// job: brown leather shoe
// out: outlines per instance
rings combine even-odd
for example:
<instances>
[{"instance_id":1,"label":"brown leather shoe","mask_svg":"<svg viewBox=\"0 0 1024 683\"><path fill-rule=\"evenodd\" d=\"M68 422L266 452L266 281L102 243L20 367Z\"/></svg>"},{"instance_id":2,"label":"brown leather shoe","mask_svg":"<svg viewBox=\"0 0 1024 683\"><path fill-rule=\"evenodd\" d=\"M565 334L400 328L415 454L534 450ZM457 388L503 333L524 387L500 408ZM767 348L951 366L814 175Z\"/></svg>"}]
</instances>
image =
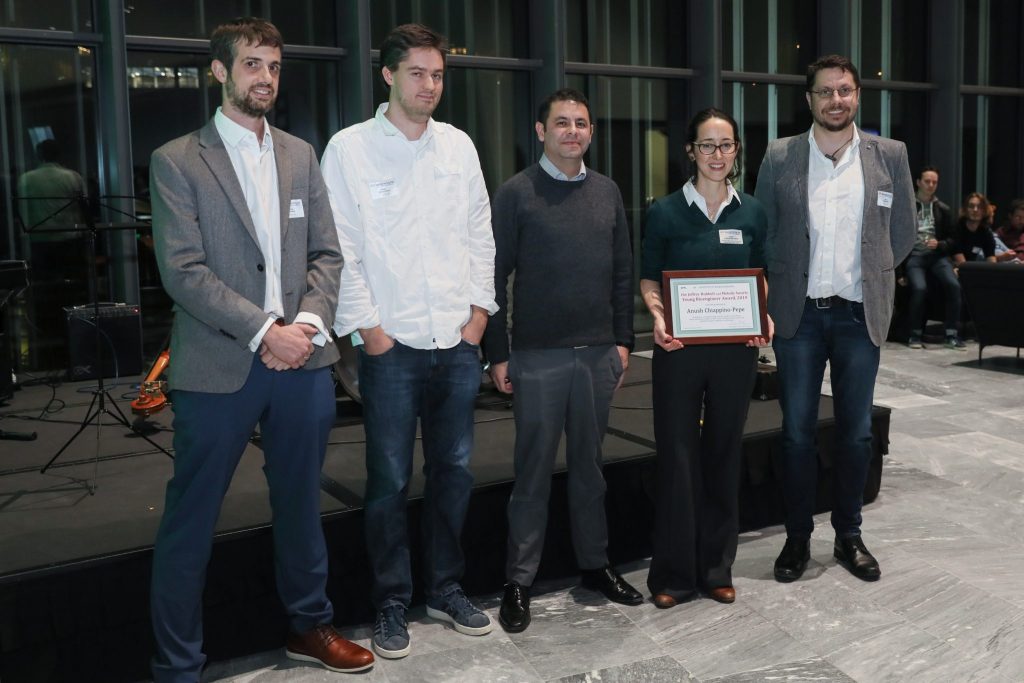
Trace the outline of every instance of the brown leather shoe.
<instances>
[{"instance_id":1,"label":"brown leather shoe","mask_svg":"<svg viewBox=\"0 0 1024 683\"><path fill-rule=\"evenodd\" d=\"M660 593L653 596L653 601L656 607L660 609L666 609L671 608L677 605L677 600L670 595L662 593Z\"/></svg>"},{"instance_id":2,"label":"brown leather shoe","mask_svg":"<svg viewBox=\"0 0 1024 683\"><path fill-rule=\"evenodd\" d=\"M303 634L289 634L287 641L285 654L290 659L317 663L332 671L344 673L363 671L373 666L374 655L368 650L341 637L331 624L322 624Z\"/></svg>"},{"instance_id":3,"label":"brown leather shoe","mask_svg":"<svg viewBox=\"0 0 1024 683\"><path fill-rule=\"evenodd\" d=\"M735 602L735 597L736 595L734 587L730 586L724 586L720 587L712 588L708 591L708 596L712 599L720 603L730 604Z\"/></svg>"}]
</instances>

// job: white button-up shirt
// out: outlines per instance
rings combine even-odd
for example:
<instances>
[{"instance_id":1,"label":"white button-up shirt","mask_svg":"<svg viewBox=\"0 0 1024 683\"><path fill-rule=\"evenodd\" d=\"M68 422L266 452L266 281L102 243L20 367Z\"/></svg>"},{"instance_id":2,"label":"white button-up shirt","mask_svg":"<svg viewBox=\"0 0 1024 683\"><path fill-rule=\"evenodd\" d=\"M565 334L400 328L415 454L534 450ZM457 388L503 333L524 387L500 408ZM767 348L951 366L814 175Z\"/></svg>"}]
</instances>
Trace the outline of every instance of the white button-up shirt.
<instances>
[{"instance_id":1,"label":"white button-up shirt","mask_svg":"<svg viewBox=\"0 0 1024 683\"><path fill-rule=\"evenodd\" d=\"M719 207L714 218L710 217L706 200L696 189L691 179L686 182L682 189L683 195L688 205L696 204L703 214L708 218L711 223L717 223L717 219L722 215L724 209L734 200L741 205L740 197L730 181L726 181L727 187L727 194L726 198Z\"/></svg>"},{"instance_id":2,"label":"white button-up shirt","mask_svg":"<svg viewBox=\"0 0 1024 683\"><path fill-rule=\"evenodd\" d=\"M863 301L861 257L862 227L865 195L862 162L859 152L860 137L854 126L853 139L835 165L816 145L812 129L808 136L809 147L808 188L810 235L810 258L807 296L814 298L822 298L836 295L851 301Z\"/></svg>"},{"instance_id":3,"label":"white button-up shirt","mask_svg":"<svg viewBox=\"0 0 1024 683\"><path fill-rule=\"evenodd\" d=\"M379 107L374 118L340 131L330 140L321 163L329 192L345 266L342 272L335 329L338 336L380 325L387 334L407 346L420 349L451 348L461 341L461 328L469 321L473 304L492 314L498 309L494 297L494 247L489 200L475 147L465 132L431 119L419 140L409 141L385 116L388 104Z\"/></svg>"},{"instance_id":4,"label":"white button-up shirt","mask_svg":"<svg viewBox=\"0 0 1024 683\"><path fill-rule=\"evenodd\" d=\"M273 142L269 127L265 127L262 143L257 140L255 133L228 118L218 106L215 116L215 126L222 140L242 190L258 240L264 263L264 273L266 281L263 309L270 317L249 343L250 350L256 352L267 330L275 320L284 316L281 280L281 238L279 186ZM311 340L322 347L330 338L319 315L301 311L294 321L313 325L320 332Z\"/></svg>"}]
</instances>

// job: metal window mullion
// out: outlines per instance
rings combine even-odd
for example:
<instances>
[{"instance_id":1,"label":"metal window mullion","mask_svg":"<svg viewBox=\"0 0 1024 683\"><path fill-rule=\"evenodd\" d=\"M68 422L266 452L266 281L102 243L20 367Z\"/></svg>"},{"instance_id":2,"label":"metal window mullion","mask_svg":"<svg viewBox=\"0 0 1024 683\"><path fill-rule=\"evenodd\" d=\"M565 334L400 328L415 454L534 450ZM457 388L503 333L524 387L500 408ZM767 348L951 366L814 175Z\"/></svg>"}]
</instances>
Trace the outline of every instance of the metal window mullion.
<instances>
[{"instance_id":1,"label":"metal window mullion","mask_svg":"<svg viewBox=\"0 0 1024 683\"><path fill-rule=\"evenodd\" d=\"M774 74L778 72L778 0L769 0L768 9L768 72ZM767 112L768 116L767 125L767 133L769 142L778 138L778 85L769 83L768 90Z\"/></svg>"},{"instance_id":2,"label":"metal window mullion","mask_svg":"<svg viewBox=\"0 0 1024 683\"><path fill-rule=\"evenodd\" d=\"M881 73L880 78L886 79L892 76L892 0L882 0L881 33ZM884 137L891 137L891 112L892 92L886 89L881 91L880 104L880 134Z\"/></svg>"},{"instance_id":3,"label":"metal window mullion","mask_svg":"<svg viewBox=\"0 0 1024 683\"><path fill-rule=\"evenodd\" d=\"M989 130L988 112L989 108L989 97L983 95L977 97L977 139L975 159L976 169L976 190L987 195L987 157Z\"/></svg>"}]
</instances>

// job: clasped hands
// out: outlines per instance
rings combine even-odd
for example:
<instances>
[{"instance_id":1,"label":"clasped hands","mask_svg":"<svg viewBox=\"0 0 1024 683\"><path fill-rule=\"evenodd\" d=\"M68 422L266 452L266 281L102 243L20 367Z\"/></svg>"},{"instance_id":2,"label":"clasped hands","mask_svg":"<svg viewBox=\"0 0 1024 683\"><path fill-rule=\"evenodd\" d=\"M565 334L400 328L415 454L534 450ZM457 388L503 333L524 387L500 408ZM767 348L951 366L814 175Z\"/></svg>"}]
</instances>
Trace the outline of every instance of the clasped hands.
<instances>
[{"instance_id":1,"label":"clasped hands","mask_svg":"<svg viewBox=\"0 0 1024 683\"><path fill-rule=\"evenodd\" d=\"M260 360L270 369L278 371L302 368L315 350L311 340L318 333L314 326L303 323L294 323L287 325L271 325L263 337L260 348Z\"/></svg>"}]
</instances>

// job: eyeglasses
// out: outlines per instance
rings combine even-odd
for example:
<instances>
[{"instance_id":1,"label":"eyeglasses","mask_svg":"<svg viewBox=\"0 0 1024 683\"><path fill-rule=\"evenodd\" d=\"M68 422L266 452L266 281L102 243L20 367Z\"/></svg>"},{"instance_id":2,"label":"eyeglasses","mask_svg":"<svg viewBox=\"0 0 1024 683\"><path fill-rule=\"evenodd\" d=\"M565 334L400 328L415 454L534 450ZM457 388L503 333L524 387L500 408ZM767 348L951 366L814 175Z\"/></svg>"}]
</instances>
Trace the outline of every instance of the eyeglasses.
<instances>
[{"instance_id":1,"label":"eyeglasses","mask_svg":"<svg viewBox=\"0 0 1024 683\"><path fill-rule=\"evenodd\" d=\"M703 155L710 156L714 154L716 150L720 150L723 155L729 155L735 153L738 148L738 144L734 142L725 142L717 145L713 143L705 142L703 143L693 143L696 147Z\"/></svg>"},{"instance_id":2,"label":"eyeglasses","mask_svg":"<svg viewBox=\"0 0 1024 683\"><path fill-rule=\"evenodd\" d=\"M831 88L823 88L816 90L810 90L810 92L822 99L831 99L834 94L838 94L841 99L847 99L860 88L847 86L843 86L837 89Z\"/></svg>"}]
</instances>

